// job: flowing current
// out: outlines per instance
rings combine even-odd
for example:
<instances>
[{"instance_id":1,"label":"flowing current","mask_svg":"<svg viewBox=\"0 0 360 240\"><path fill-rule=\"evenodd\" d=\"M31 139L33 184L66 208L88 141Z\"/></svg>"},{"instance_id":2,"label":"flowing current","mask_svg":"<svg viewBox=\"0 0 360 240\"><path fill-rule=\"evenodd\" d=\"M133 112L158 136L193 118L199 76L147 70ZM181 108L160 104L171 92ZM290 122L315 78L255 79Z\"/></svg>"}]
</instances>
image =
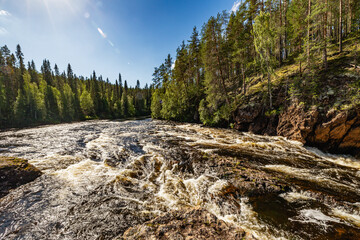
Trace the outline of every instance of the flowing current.
<instances>
[{"instance_id":1,"label":"flowing current","mask_svg":"<svg viewBox=\"0 0 360 240\"><path fill-rule=\"evenodd\" d=\"M208 128L193 124L178 124L147 119L130 121L95 121L48 126L19 130L0 132L0 155L25 158L44 173L41 177L12 191L0 200L0 239L112 239L121 236L129 228L146 222L169 211L187 209L200 206L230 224L240 226L257 239L360 239L360 161L350 157L324 154L316 149L304 148L300 143L287 140L281 137L267 137L229 130Z\"/></svg>"}]
</instances>

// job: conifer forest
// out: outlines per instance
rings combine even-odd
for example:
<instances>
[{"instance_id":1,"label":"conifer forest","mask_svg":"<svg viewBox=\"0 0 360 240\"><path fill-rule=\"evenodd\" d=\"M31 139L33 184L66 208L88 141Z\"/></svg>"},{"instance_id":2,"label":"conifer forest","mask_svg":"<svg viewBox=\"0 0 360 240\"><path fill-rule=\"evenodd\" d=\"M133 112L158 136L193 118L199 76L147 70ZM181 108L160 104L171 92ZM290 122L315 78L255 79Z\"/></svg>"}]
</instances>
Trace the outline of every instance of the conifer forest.
<instances>
[{"instance_id":1,"label":"conifer forest","mask_svg":"<svg viewBox=\"0 0 360 240\"><path fill-rule=\"evenodd\" d=\"M5 44L0 51L0 127L10 127L27 126L35 124L68 122L89 119L102 118L113 119L143 116L150 115L151 88L147 85L141 89L139 79L135 87L129 87L126 80L123 82L120 73L118 79L116 79L115 84L110 83L108 79L103 79L101 75L97 76L95 71L88 77L78 76L74 73L70 64L68 64L66 71L61 71L55 63L53 69L49 60L45 59L40 69L36 68L34 61L24 64L24 55L19 44L14 55Z\"/></svg>"},{"instance_id":2,"label":"conifer forest","mask_svg":"<svg viewBox=\"0 0 360 240\"><path fill-rule=\"evenodd\" d=\"M236 108L250 104L261 103L268 115L281 113L287 100L298 101L309 107L321 103L320 95L329 84L326 78L340 70L338 63L341 62L353 67L352 75L358 71L359 54L360 2L353 0L287 0L267 1L247 0L241 2L238 11L230 13L225 11L209 19L200 30L194 28L189 40L183 41L177 50L174 69L171 68L172 60L170 55L166 58L165 62L155 69L153 76L154 88L151 109L153 118L204 123L213 126L229 126L234 121ZM342 84L348 81L347 93L340 98L346 99L347 106L360 104L359 91L360 81L344 79L341 81L331 81L341 89L346 85ZM283 92L287 96L280 96ZM331 108L330 104L325 104Z\"/></svg>"}]
</instances>

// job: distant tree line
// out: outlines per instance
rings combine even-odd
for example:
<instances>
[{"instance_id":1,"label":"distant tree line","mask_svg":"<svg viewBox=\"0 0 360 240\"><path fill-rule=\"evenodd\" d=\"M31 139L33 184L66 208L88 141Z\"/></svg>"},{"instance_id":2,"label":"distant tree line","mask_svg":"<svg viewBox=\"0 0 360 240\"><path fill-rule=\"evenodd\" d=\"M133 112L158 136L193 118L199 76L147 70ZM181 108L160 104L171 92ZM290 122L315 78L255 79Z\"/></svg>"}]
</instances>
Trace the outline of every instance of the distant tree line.
<instances>
[{"instance_id":1,"label":"distant tree line","mask_svg":"<svg viewBox=\"0 0 360 240\"><path fill-rule=\"evenodd\" d=\"M153 75L154 89L151 108L153 118L196 122L200 121L205 124L212 125L221 125L229 122L240 98L246 97L250 76L259 75L267 85L266 98L268 110L273 108L271 80L274 76L274 70L287 63L296 64L299 68L300 76L304 70L309 71L313 68L321 68L326 70L328 66L328 53L329 45L338 44L338 52L342 52L342 42L344 38L352 34L359 34L360 24L360 1L352 0L246 0L241 2L239 9L231 14L223 12L209 19L200 32L195 27L189 40L177 49L176 59L172 69L172 59L169 55L163 64L156 68Z\"/></svg>"},{"instance_id":2,"label":"distant tree line","mask_svg":"<svg viewBox=\"0 0 360 240\"><path fill-rule=\"evenodd\" d=\"M124 86L120 74L115 84L110 83L109 79L104 80L101 76L96 76L95 70L90 77L86 78L74 74L71 66L69 63L66 71L61 72L55 63L53 70L49 60L44 60L39 72L36 68L34 61L29 62L25 66L24 57L20 45L17 45L15 54L11 53L6 45L0 48L0 128L6 127L23 126L27 126L33 124L67 122L92 118L107 118L111 119L150 115L151 88L147 85L141 89L139 79L135 87L129 87L125 79Z\"/></svg>"}]
</instances>

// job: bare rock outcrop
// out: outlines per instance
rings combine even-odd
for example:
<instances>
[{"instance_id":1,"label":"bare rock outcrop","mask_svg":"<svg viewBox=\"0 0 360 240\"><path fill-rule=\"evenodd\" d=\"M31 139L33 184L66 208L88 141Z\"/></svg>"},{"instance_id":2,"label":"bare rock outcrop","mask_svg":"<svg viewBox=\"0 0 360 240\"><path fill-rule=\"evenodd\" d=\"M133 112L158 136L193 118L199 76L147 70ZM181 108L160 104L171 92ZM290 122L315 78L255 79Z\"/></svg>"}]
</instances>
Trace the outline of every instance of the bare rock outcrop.
<instances>
[{"instance_id":1,"label":"bare rock outcrop","mask_svg":"<svg viewBox=\"0 0 360 240\"><path fill-rule=\"evenodd\" d=\"M0 198L1 198L8 194L10 190L18 187L34 180L42 174L41 171L36 168L25 160L16 158L8 157L0 157Z\"/></svg>"},{"instance_id":2,"label":"bare rock outcrop","mask_svg":"<svg viewBox=\"0 0 360 240\"><path fill-rule=\"evenodd\" d=\"M321 115L317 109L306 111L299 106L293 105L286 110L279 118L279 124L277 128L277 135L285 136L290 139L299 141L305 144L317 147L323 150L338 153L349 153L355 155L360 153L360 110L342 111L331 111L326 114Z\"/></svg>"},{"instance_id":3,"label":"bare rock outcrop","mask_svg":"<svg viewBox=\"0 0 360 240\"><path fill-rule=\"evenodd\" d=\"M264 107L260 105L249 105L242 108L237 109L235 116L235 122L234 126L236 130L243 131L249 131L256 134L268 135L273 136L277 134L276 129L278 122L278 117L275 115L270 116L266 116Z\"/></svg>"},{"instance_id":4,"label":"bare rock outcrop","mask_svg":"<svg viewBox=\"0 0 360 240\"><path fill-rule=\"evenodd\" d=\"M283 136L289 139L301 142L307 145L314 146L322 150L337 153L346 153L354 155L360 155L360 108L344 111L330 111L327 113L321 113L316 107L309 110L305 109L304 105L294 103L285 109L279 117L273 116L266 116L263 109L259 105L249 106L237 109L235 116L235 128L241 131L249 131L258 134L274 135Z\"/></svg>"},{"instance_id":5,"label":"bare rock outcrop","mask_svg":"<svg viewBox=\"0 0 360 240\"><path fill-rule=\"evenodd\" d=\"M317 109L313 109L309 112L305 111L303 105L293 105L288 108L288 110L281 114L279 119L279 123L277 127L277 135L283 136L293 140L299 141L306 144L306 140L309 134L313 131L314 127L318 120L319 113Z\"/></svg>"}]
</instances>

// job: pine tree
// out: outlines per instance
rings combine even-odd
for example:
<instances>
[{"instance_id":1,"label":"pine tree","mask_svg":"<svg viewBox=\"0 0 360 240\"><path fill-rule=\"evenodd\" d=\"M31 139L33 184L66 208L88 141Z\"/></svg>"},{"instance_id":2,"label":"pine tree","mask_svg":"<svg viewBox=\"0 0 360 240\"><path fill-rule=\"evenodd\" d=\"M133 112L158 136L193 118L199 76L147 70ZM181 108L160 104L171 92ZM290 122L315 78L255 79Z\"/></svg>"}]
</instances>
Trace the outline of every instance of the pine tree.
<instances>
[{"instance_id":1,"label":"pine tree","mask_svg":"<svg viewBox=\"0 0 360 240\"><path fill-rule=\"evenodd\" d=\"M339 0L339 52L341 53L343 49L342 44L342 40L343 30L342 25L343 27L342 10L342 0Z\"/></svg>"},{"instance_id":2,"label":"pine tree","mask_svg":"<svg viewBox=\"0 0 360 240\"><path fill-rule=\"evenodd\" d=\"M24 58L24 54L22 53L20 45L18 44L16 48L16 56L19 62L19 66L21 73L21 75L23 75L25 71Z\"/></svg>"},{"instance_id":3,"label":"pine tree","mask_svg":"<svg viewBox=\"0 0 360 240\"><path fill-rule=\"evenodd\" d=\"M80 97L80 105L84 115L87 117L89 116L93 116L94 114L94 106L92 98L90 93L84 88Z\"/></svg>"},{"instance_id":4,"label":"pine tree","mask_svg":"<svg viewBox=\"0 0 360 240\"><path fill-rule=\"evenodd\" d=\"M274 108L273 107L272 99L271 82L271 76L273 73L276 59L274 55L274 49L276 38L275 39L276 33L272 23L269 13L260 12L260 14L255 18L254 25L254 37L255 37L254 41L257 53L259 54L259 58L261 67L263 74L267 74L269 105L270 109Z\"/></svg>"},{"instance_id":5,"label":"pine tree","mask_svg":"<svg viewBox=\"0 0 360 240\"><path fill-rule=\"evenodd\" d=\"M128 91L128 87L127 82L125 79L124 85L124 89L121 100L121 104L122 116L127 117L129 116L129 108Z\"/></svg>"}]
</instances>

